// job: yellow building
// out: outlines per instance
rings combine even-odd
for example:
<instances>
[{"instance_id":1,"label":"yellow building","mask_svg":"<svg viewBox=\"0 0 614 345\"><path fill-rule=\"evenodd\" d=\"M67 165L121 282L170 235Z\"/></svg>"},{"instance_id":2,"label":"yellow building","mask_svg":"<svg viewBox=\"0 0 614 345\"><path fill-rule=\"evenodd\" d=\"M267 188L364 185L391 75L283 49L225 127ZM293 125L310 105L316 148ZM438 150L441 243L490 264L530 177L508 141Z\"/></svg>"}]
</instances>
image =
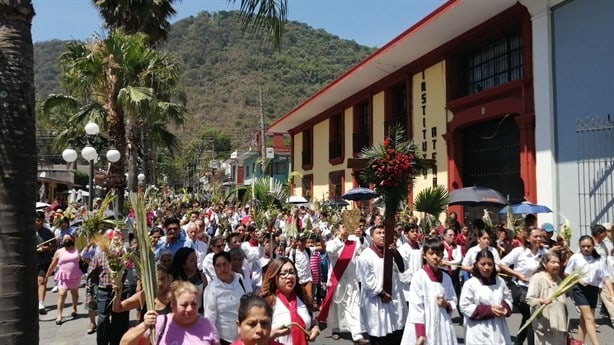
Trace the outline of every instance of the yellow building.
<instances>
[{"instance_id":1,"label":"yellow building","mask_svg":"<svg viewBox=\"0 0 614 345\"><path fill-rule=\"evenodd\" d=\"M333 199L359 184L357 176L364 163L357 159L363 147L383 143L387 128L394 123L400 124L415 142L421 154L435 163L434 167L417 176L411 196L429 186L442 185L450 190L473 184L494 188L509 196L512 202L535 198L535 153L532 75L531 18L526 8L515 0L477 1L450 0L268 127L269 133L289 133L293 140L292 169L303 174L303 181L294 186L294 194L313 200Z\"/></svg>"}]
</instances>

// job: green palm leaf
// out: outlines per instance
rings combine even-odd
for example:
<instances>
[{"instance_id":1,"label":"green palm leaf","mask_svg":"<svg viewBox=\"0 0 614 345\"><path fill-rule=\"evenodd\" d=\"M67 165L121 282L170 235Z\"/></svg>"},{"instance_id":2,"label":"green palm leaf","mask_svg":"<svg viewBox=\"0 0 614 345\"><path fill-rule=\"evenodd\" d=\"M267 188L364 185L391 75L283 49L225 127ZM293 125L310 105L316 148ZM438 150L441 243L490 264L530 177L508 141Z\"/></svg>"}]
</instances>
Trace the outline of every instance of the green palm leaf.
<instances>
[{"instance_id":1,"label":"green palm leaf","mask_svg":"<svg viewBox=\"0 0 614 345\"><path fill-rule=\"evenodd\" d=\"M418 211L427 213L431 215L437 219L442 212L446 209L448 202L448 193L446 188L442 186L438 185L437 186L429 187L419 192L414 199L414 208Z\"/></svg>"}]
</instances>

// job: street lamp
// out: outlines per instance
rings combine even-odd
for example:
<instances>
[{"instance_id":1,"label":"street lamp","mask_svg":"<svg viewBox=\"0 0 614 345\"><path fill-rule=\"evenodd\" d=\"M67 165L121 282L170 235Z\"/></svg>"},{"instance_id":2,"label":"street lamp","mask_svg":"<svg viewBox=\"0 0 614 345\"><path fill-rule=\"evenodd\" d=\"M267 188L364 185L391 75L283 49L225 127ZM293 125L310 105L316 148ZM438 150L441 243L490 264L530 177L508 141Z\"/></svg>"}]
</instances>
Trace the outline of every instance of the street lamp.
<instances>
[{"instance_id":1,"label":"street lamp","mask_svg":"<svg viewBox=\"0 0 614 345\"><path fill-rule=\"evenodd\" d=\"M145 180L145 175L142 173L140 173L137 175L138 187L139 192L141 192L143 187L143 184Z\"/></svg>"},{"instance_id":2,"label":"street lamp","mask_svg":"<svg viewBox=\"0 0 614 345\"><path fill-rule=\"evenodd\" d=\"M89 170L88 191L89 195L88 200L88 209L90 212L93 208L94 182L94 165L98 158L98 153L94 147L89 142L89 138L92 138L98 135L100 131L99 126L93 122L89 122L84 128L88 138L88 143L81 151L81 155L89 164ZM78 157L77 152L71 148L66 148L62 153L62 158L69 163L75 162ZM106 157L109 162L114 163L118 161L121 157L120 152L113 147L106 152Z\"/></svg>"}]
</instances>

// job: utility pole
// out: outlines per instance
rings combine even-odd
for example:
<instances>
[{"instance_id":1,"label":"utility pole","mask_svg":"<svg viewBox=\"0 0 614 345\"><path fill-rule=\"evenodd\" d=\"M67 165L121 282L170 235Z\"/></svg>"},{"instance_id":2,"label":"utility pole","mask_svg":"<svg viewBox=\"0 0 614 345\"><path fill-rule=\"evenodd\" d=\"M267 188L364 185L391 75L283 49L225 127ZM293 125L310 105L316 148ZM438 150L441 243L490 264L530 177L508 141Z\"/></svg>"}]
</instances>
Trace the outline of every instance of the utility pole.
<instances>
[{"instance_id":1,"label":"utility pole","mask_svg":"<svg viewBox=\"0 0 614 345\"><path fill-rule=\"evenodd\" d=\"M260 132L261 140L261 170L262 176L260 177L264 178L265 174L266 158L265 131L264 124L263 101L262 94L262 89L260 86L259 88L260 113L260 124L261 134Z\"/></svg>"}]
</instances>

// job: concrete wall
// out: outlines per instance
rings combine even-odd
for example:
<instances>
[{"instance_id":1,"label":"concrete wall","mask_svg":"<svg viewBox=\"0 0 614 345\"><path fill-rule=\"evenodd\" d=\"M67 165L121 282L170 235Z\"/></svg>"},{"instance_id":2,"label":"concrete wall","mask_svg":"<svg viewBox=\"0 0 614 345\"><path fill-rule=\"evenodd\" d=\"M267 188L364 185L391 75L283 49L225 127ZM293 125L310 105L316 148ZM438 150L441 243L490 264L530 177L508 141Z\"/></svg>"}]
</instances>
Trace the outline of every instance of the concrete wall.
<instances>
[{"instance_id":1,"label":"concrete wall","mask_svg":"<svg viewBox=\"0 0 614 345\"><path fill-rule=\"evenodd\" d=\"M614 0L592 0L588 1L574 0L567 1L552 9L552 48L554 99L555 157L559 184L557 194L561 213L570 219L576 232L586 233L586 228L580 229L580 213L581 205L579 196L580 184L586 183L579 177L577 160L586 156L586 152L581 150L576 131L576 122L587 117L604 116L614 112L614 40L614 27L612 19L614 12ZM614 220L601 218L587 221L605 222ZM613 153L614 149L603 151L605 155ZM579 237L575 233L573 242Z\"/></svg>"}]
</instances>

